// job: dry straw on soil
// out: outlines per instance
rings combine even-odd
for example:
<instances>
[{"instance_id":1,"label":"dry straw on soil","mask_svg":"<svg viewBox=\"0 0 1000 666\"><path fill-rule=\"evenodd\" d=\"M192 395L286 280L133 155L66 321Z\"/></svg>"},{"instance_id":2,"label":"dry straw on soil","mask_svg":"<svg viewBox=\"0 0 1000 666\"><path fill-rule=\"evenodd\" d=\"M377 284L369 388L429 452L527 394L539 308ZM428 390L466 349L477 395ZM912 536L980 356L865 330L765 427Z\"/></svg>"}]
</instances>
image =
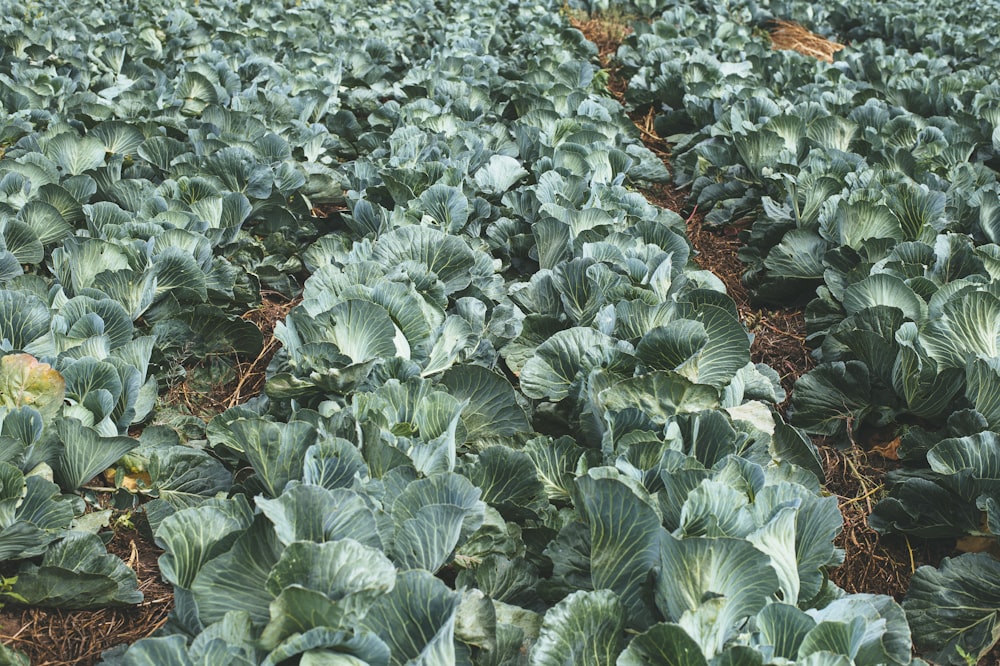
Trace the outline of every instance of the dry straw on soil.
<instances>
[{"instance_id":1,"label":"dry straw on soil","mask_svg":"<svg viewBox=\"0 0 1000 666\"><path fill-rule=\"evenodd\" d=\"M791 50L830 63L834 62L834 54L843 49L844 45L829 40L814 33L797 23L779 19L775 19L769 31L773 50Z\"/></svg>"}]
</instances>

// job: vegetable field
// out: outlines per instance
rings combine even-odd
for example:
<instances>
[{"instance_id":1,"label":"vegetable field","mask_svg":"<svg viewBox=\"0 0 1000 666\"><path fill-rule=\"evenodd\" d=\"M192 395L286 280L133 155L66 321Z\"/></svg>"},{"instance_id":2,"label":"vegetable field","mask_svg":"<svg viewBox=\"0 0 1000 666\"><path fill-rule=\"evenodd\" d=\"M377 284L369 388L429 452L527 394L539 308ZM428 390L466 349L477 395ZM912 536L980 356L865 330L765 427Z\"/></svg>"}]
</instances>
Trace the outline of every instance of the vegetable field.
<instances>
[{"instance_id":1,"label":"vegetable field","mask_svg":"<svg viewBox=\"0 0 1000 666\"><path fill-rule=\"evenodd\" d=\"M996 3L695 0L519 0L77 1L0 2L0 659L0 663L140 665L811 666L985 662L1000 634L1000 96ZM894 540L911 586L894 599L879 581L838 587L837 568L865 552L844 542L845 514ZM830 458L887 460L876 481L855 469L860 495L839 498ZM84 616L122 630L51 653L43 644ZM768 351L768 338L798 340L796 363ZM803 35L798 52L779 48L788 34Z\"/></svg>"}]
</instances>

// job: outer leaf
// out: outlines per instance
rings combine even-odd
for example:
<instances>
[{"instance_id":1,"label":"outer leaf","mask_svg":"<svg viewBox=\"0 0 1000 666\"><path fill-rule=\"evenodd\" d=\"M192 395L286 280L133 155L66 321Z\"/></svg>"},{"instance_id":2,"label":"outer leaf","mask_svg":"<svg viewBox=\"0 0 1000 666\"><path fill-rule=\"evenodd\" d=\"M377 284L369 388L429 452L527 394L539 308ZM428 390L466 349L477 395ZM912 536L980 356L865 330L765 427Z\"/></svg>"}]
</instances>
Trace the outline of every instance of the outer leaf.
<instances>
[{"instance_id":1,"label":"outer leaf","mask_svg":"<svg viewBox=\"0 0 1000 666\"><path fill-rule=\"evenodd\" d=\"M768 557L743 540L726 538L692 538L680 540L669 536L661 542L661 573L656 583L656 603L664 615L698 630L698 635L692 635L708 656L717 654L747 618L757 614L777 591L779 583Z\"/></svg>"},{"instance_id":2,"label":"outer leaf","mask_svg":"<svg viewBox=\"0 0 1000 666\"><path fill-rule=\"evenodd\" d=\"M246 455L261 481L272 497L277 497L289 481L300 479L306 451L315 439L317 431L309 424L302 421L292 421L288 423L277 423L256 419L246 419L233 422L229 427L237 439L242 441Z\"/></svg>"},{"instance_id":3,"label":"outer leaf","mask_svg":"<svg viewBox=\"0 0 1000 666\"><path fill-rule=\"evenodd\" d=\"M381 548L381 541L378 535L375 516L361 496L347 489L328 490L319 486L296 485L289 488L276 499L270 500L260 497L255 498L256 504L272 523L280 541L287 546L298 541L323 542L349 538L371 548Z\"/></svg>"},{"instance_id":4,"label":"outer leaf","mask_svg":"<svg viewBox=\"0 0 1000 666\"><path fill-rule=\"evenodd\" d=\"M523 408L516 402L514 388L501 376L481 366L475 365L462 365L450 369L441 376L441 383L448 387L449 392L460 401L468 400L468 404L462 409L461 418L467 430L467 440L473 441L485 437L508 437L531 431Z\"/></svg>"},{"instance_id":5,"label":"outer leaf","mask_svg":"<svg viewBox=\"0 0 1000 666\"><path fill-rule=\"evenodd\" d=\"M128 649L122 663L126 666L195 666L187 651L187 639L181 635L167 636L141 639Z\"/></svg>"},{"instance_id":6,"label":"outer leaf","mask_svg":"<svg viewBox=\"0 0 1000 666\"><path fill-rule=\"evenodd\" d=\"M987 292L974 291L959 295L947 301L943 308L942 316L929 322L921 337L921 341L929 354L941 367L965 368L969 357L996 358L1000 355L1000 299Z\"/></svg>"},{"instance_id":7,"label":"outer leaf","mask_svg":"<svg viewBox=\"0 0 1000 666\"><path fill-rule=\"evenodd\" d=\"M713 480L703 480L700 485L690 491L684 501L680 517L680 533L675 536L746 537L754 527L748 508L749 498L744 490L735 488L724 482Z\"/></svg>"},{"instance_id":8,"label":"outer leaf","mask_svg":"<svg viewBox=\"0 0 1000 666\"><path fill-rule=\"evenodd\" d=\"M432 219L443 229L453 234L460 232L468 222L470 212L469 207L469 201L460 188L452 187L442 184L435 184L420 194L419 198L423 208Z\"/></svg>"},{"instance_id":9,"label":"outer leaf","mask_svg":"<svg viewBox=\"0 0 1000 666\"><path fill-rule=\"evenodd\" d=\"M82 137L73 132L64 132L51 139L46 146L45 150L46 156L52 159L67 175L77 175L103 165L105 160L105 147L99 138L88 136Z\"/></svg>"},{"instance_id":10,"label":"outer leaf","mask_svg":"<svg viewBox=\"0 0 1000 666\"><path fill-rule=\"evenodd\" d=\"M771 440L770 452L773 459L778 462L787 461L813 473L821 483L825 480L825 474L816 447L808 437L801 431L783 422L775 423L775 430Z\"/></svg>"},{"instance_id":11,"label":"outer leaf","mask_svg":"<svg viewBox=\"0 0 1000 666\"><path fill-rule=\"evenodd\" d=\"M350 299L336 305L323 316L323 323L326 327L325 331L331 341L347 356L355 363L360 363L373 359L390 357L397 355L397 329L384 308L369 301L354 299Z\"/></svg>"},{"instance_id":12,"label":"outer leaf","mask_svg":"<svg viewBox=\"0 0 1000 666\"><path fill-rule=\"evenodd\" d=\"M28 522L16 522L0 531L0 556L5 560L39 556L45 552L54 537Z\"/></svg>"},{"instance_id":13,"label":"outer leaf","mask_svg":"<svg viewBox=\"0 0 1000 666\"><path fill-rule=\"evenodd\" d=\"M17 214L16 220L19 224L23 224L36 237L38 242L45 246L50 246L62 240L66 240L72 233L73 228L62 216L56 207L37 199L33 199L25 204Z\"/></svg>"},{"instance_id":14,"label":"outer leaf","mask_svg":"<svg viewBox=\"0 0 1000 666\"><path fill-rule=\"evenodd\" d=\"M695 321L679 319L647 332L636 347L636 358L651 370L684 371L684 375L694 380L698 371L697 355L708 342L708 335L703 325Z\"/></svg>"},{"instance_id":15,"label":"outer leaf","mask_svg":"<svg viewBox=\"0 0 1000 666\"><path fill-rule=\"evenodd\" d=\"M583 666L609 666L614 663L623 646L623 610L615 594L608 589L591 592L581 591L571 594L545 614L539 637L530 652L529 661L530 666L561 666L568 664Z\"/></svg>"},{"instance_id":16,"label":"outer leaf","mask_svg":"<svg viewBox=\"0 0 1000 666\"><path fill-rule=\"evenodd\" d=\"M306 450L303 466L303 482L331 489L351 486L356 478L365 478L368 474L367 465L356 447L350 441L337 437L323 439Z\"/></svg>"},{"instance_id":17,"label":"outer leaf","mask_svg":"<svg viewBox=\"0 0 1000 666\"><path fill-rule=\"evenodd\" d=\"M178 445L155 450L151 453L148 470L150 475L151 485L157 497L166 501L178 509L196 505L221 493L227 492L232 485L232 475L219 461L200 450Z\"/></svg>"},{"instance_id":18,"label":"outer leaf","mask_svg":"<svg viewBox=\"0 0 1000 666\"><path fill-rule=\"evenodd\" d=\"M63 446L56 469L56 477L62 487L70 490L77 489L138 445L138 440L126 437L102 437L94 430L85 426L76 419L64 418L57 421L57 430Z\"/></svg>"},{"instance_id":19,"label":"outer leaf","mask_svg":"<svg viewBox=\"0 0 1000 666\"><path fill-rule=\"evenodd\" d=\"M899 222L887 206L876 204L863 200L853 202L843 202L838 206L836 214L832 217L831 228L823 230L826 237L840 245L846 245L856 249L861 248L867 239L884 239L905 240L905 234Z\"/></svg>"},{"instance_id":20,"label":"outer leaf","mask_svg":"<svg viewBox=\"0 0 1000 666\"><path fill-rule=\"evenodd\" d=\"M902 608L890 597L882 595L856 594L843 596L820 609L807 611L820 624L810 633L819 635L817 631L823 624L859 624L860 628L849 627L845 635L842 629L836 629L826 636L835 640L849 639L848 645L858 644L854 661L859 664L890 664L905 666L911 664L912 649L909 628ZM835 643L814 640L807 636L800 650L800 656L809 649L807 643L828 651ZM842 654L851 654L845 650L836 650Z\"/></svg>"},{"instance_id":21,"label":"outer leaf","mask_svg":"<svg viewBox=\"0 0 1000 666\"><path fill-rule=\"evenodd\" d=\"M764 525L748 538L759 550L770 555L781 585L785 603L807 603L820 592L825 578L825 568L839 562L832 542L841 529L843 520L834 497L818 497L798 484L782 482L764 487L757 495L754 504L758 524Z\"/></svg>"},{"instance_id":22,"label":"outer leaf","mask_svg":"<svg viewBox=\"0 0 1000 666\"><path fill-rule=\"evenodd\" d=\"M162 520L155 536L158 543L166 552L158 559L163 576L173 584L188 590L195 577L206 562L229 549L234 540L250 526L252 518L250 507L241 495L232 500L217 500L206 502L199 506L182 510Z\"/></svg>"},{"instance_id":23,"label":"outer leaf","mask_svg":"<svg viewBox=\"0 0 1000 666\"><path fill-rule=\"evenodd\" d=\"M795 410L792 419L794 424L811 433L826 435L836 435L844 433L848 427L859 425L871 408L870 385L867 366L858 361L823 364L799 379L793 392L793 405Z\"/></svg>"},{"instance_id":24,"label":"outer leaf","mask_svg":"<svg viewBox=\"0 0 1000 666\"><path fill-rule=\"evenodd\" d=\"M772 647L775 656L786 659L793 660L798 657L800 648L806 636L816 625L816 621L795 606L784 603L775 603L764 607L757 616L756 623L761 635L761 642Z\"/></svg>"},{"instance_id":25,"label":"outer leaf","mask_svg":"<svg viewBox=\"0 0 1000 666\"><path fill-rule=\"evenodd\" d=\"M928 452L927 458L932 470L945 476L944 482L960 496L964 499L974 501L981 495L996 496L1000 491L1000 435L990 430L965 437L943 439Z\"/></svg>"},{"instance_id":26,"label":"outer leaf","mask_svg":"<svg viewBox=\"0 0 1000 666\"><path fill-rule=\"evenodd\" d=\"M632 639L625 651L618 658L615 666L707 666L708 664L698 644L677 624L660 623L653 626L644 633Z\"/></svg>"},{"instance_id":27,"label":"outer leaf","mask_svg":"<svg viewBox=\"0 0 1000 666\"><path fill-rule=\"evenodd\" d=\"M131 156L136 155L136 150L144 141L144 137L141 131L134 126L118 121L107 121L99 124L90 131L89 135L98 139L104 144L105 152Z\"/></svg>"},{"instance_id":28,"label":"outer leaf","mask_svg":"<svg viewBox=\"0 0 1000 666\"><path fill-rule=\"evenodd\" d=\"M844 290L843 305L848 314L858 313L865 309L876 306L887 306L899 309L908 320L920 323L926 318L927 306L920 297L915 294L911 288L899 278L885 273L877 273L849 286Z\"/></svg>"},{"instance_id":29,"label":"outer leaf","mask_svg":"<svg viewBox=\"0 0 1000 666\"><path fill-rule=\"evenodd\" d=\"M350 538L321 544L298 542L289 545L272 569L266 581L267 590L276 597L270 608L271 618L261 637L262 645L271 648L294 633L301 633L315 627L324 626L336 629L346 629L355 626L376 600L384 596L395 584L396 572L391 562L378 550L364 546Z\"/></svg>"},{"instance_id":30,"label":"outer leaf","mask_svg":"<svg viewBox=\"0 0 1000 666\"><path fill-rule=\"evenodd\" d=\"M1000 358L980 359L970 360L966 370L966 397L973 406L975 410L981 414L993 428L1000 429ZM939 391L938 396L950 397L946 391ZM956 382L960 388L961 374Z\"/></svg>"},{"instance_id":31,"label":"outer leaf","mask_svg":"<svg viewBox=\"0 0 1000 666\"><path fill-rule=\"evenodd\" d=\"M361 623L366 628L378 634L391 650L390 665L434 666L455 663L454 633L457 610L461 600L460 595L447 589L444 584L425 571L414 570L398 574L394 588L374 602Z\"/></svg>"},{"instance_id":32,"label":"outer leaf","mask_svg":"<svg viewBox=\"0 0 1000 666\"><path fill-rule=\"evenodd\" d=\"M39 565L29 565L19 571L12 592L21 596L28 604L53 607L87 609L134 604L142 601L144 595L138 590L135 572L116 557L108 554L98 535L70 532L60 541L50 547Z\"/></svg>"},{"instance_id":33,"label":"outer leaf","mask_svg":"<svg viewBox=\"0 0 1000 666\"><path fill-rule=\"evenodd\" d=\"M624 380L601 392L599 397L604 407L611 411L621 411L632 408L638 409L658 423L666 423L668 419L678 414L714 409L719 403L719 393L714 387L694 383L674 372L658 371L630 379Z\"/></svg>"},{"instance_id":34,"label":"outer leaf","mask_svg":"<svg viewBox=\"0 0 1000 666\"><path fill-rule=\"evenodd\" d=\"M192 594L197 605L200 619L205 625L220 621L229 611L242 611L247 613L254 626L263 626L269 619L269 605L273 597L261 582L266 580L272 567L279 559L283 546L277 539L272 526L263 516L258 516L249 529L237 538L231 549L211 559L200 569L191 585Z\"/></svg>"},{"instance_id":35,"label":"outer leaf","mask_svg":"<svg viewBox=\"0 0 1000 666\"><path fill-rule=\"evenodd\" d=\"M48 308L38 297L28 293L0 290L0 339L8 340L14 349L22 349L35 340L48 332L51 318Z\"/></svg>"},{"instance_id":36,"label":"outer leaf","mask_svg":"<svg viewBox=\"0 0 1000 666\"><path fill-rule=\"evenodd\" d=\"M396 528L392 554L401 567L435 572L445 564L452 553L483 521L484 505L479 499L480 491L463 477L452 473L442 473L410 483L393 503L392 517Z\"/></svg>"},{"instance_id":37,"label":"outer leaf","mask_svg":"<svg viewBox=\"0 0 1000 666\"><path fill-rule=\"evenodd\" d=\"M660 524L661 520L651 506L641 499L625 483L613 478L595 478L589 475L579 477L576 482L575 504L585 522L589 525L591 537L591 576L594 589L608 589L615 592L625 610L625 620L628 627L647 628L653 616L651 592L648 585L649 576L659 558L661 539L667 535Z\"/></svg>"},{"instance_id":38,"label":"outer leaf","mask_svg":"<svg viewBox=\"0 0 1000 666\"><path fill-rule=\"evenodd\" d=\"M480 189L487 194L501 194L506 191L518 181L529 173L515 158L506 155L494 154L488 162L475 173L475 180Z\"/></svg>"},{"instance_id":39,"label":"outer leaf","mask_svg":"<svg viewBox=\"0 0 1000 666\"><path fill-rule=\"evenodd\" d=\"M530 456L535 466L537 478L542 482L547 497L553 501L569 501L573 486L573 480L581 463L585 458L585 450L569 437L563 437L553 440L541 438L531 440L524 451Z\"/></svg>"},{"instance_id":40,"label":"outer leaf","mask_svg":"<svg viewBox=\"0 0 1000 666\"><path fill-rule=\"evenodd\" d=\"M57 485L37 474L30 474L24 480L26 488L23 500L17 508L15 514L17 521L24 521L51 533L68 528L73 520L80 511L79 498L74 495L62 495Z\"/></svg>"},{"instance_id":41,"label":"outer leaf","mask_svg":"<svg viewBox=\"0 0 1000 666\"><path fill-rule=\"evenodd\" d=\"M262 666L277 666L301 653L300 666L377 666L388 666L390 656L388 647L376 636L369 632L353 632L337 631L324 627L318 627L301 634L294 634L275 648L262 663Z\"/></svg>"},{"instance_id":42,"label":"outer leaf","mask_svg":"<svg viewBox=\"0 0 1000 666\"><path fill-rule=\"evenodd\" d=\"M386 266L396 266L412 261L424 266L434 274L444 285L446 294L450 294L468 286L471 281L472 269L475 264L475 255L466 242L457 236L453 236L429 227L407 226L392 231L379 238L373 258Z\"/></svg>"},{"instance_id":43,"label":"outer leaf","mask_svg":"<svg viewBox=\"0 0 1000 666\"><path fill-rule=\"evenodd\" d=\"M614 339L592 328L586 327L576 327L571 329L557 332L539 346L532 357L526 362L521 371L521 390L529 397L538 399L545 398L554 401L559 401L569 396L573 387L590 373L593 368L601 364L605 356L617 350Z\"/></svg>"},{"instance_id":44,"label":"outer leaf","mask_svg":"<svg viewBox=\"0 0 1000 666\"><path fill-rule=\"evenodd\" d=\"M18 468L8 463L0 463L0 527L5 528L10 526L15 520L15 511L24 499L27 489L24 476Z\"/></svg>"},{"instance_id":45,"label":"outer leaf","mask_svg":"<svg viewBox=\"0 0 1000 666\"><path fill-rule=\"evenodd\" d=\"M456 581L456 585L477 588L494 600L514 604L529 605L537 599L537 588L539 581L537 569L530 563L519 557L511 560L495 554L490 554L472 570L467 569L460 572Z\"/></svg>"},{"instance_id":46,"label":"outer leaf","mask_svg":"<svg viewBox=\"0 0 1000 666\"><path fill-rule=\"evenodd\" d=\"M927 538L958 537L981 531L982 516L980 510L968 498L964 501L953 492L946 488L939 475L933 474L912 475L891 486L889 496L878 503L873 511L869 521L873 528L881 532L897 531Z\"/></svg>"},{"instance_id":47,"label":"outer leaf","mask_svg":"<svg viewBox=\"0 0 1000 666\"><path fill-rule=\"evenodd\" d=\"M1000 563L985 552L944 559L939 570L926 566L919 568L913 576L910 589L903 604L917 647L936 663L967 664L959 649L977 660L987 653L1000 638Z\"/></svg>"},{"instance_id":48,"label":"outer leaf","mask_svg":"<svg viewBox=\"0 0 1000 666\"><path fill-rule=\"evenodd\" d=\"M535 472L535 466L527 453L504 446L495 446L482 450L476 462L460 471L483 491L482 500L504 513L517 513L527 511L534 513L540 512L547 504L543 487Z\"/></svg>"},{"instance_id":49,"label":"outer leaf","mask_svg":"<svg viewBox=\"0 0 1000 666\"><path fill-rule=\"evenodd\" d=\"M750 361L750 340L739 319L723 308L714 305L704 304L685 313L687 317L694 319L703 325L708 336L708 342L700 352L696 382L722 388L731 381L736 373Z\"/></svg>"},{"instance_id":50,"label":"outer leaf","mask_svg":"<svg viewBox=\"0 0 1000 666\"><path fill-rule=\"evenodd\" d=\"M189 650L190 657L197 663L206 664L218 663L230 666L253 666L259 662L259 652L254 643L255 636L249 616L245 612L231 611L222 620L208 626L193 640Z\"/></svg>"}]
</instances>

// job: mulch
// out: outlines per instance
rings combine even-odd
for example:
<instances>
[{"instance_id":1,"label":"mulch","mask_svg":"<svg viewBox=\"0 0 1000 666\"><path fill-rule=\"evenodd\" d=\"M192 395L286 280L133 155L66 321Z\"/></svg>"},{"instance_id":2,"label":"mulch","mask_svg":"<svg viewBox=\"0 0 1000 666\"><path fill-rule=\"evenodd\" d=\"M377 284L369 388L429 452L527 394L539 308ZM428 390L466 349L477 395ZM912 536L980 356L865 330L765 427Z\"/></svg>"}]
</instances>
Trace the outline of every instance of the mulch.
<instances>
[{"instance_id":1,"label":"mulch","mask_svg":"<svg viewBox=\"0 0 1000 666\"><path fill-rule=\"evenodd\" d=\"M170 386L162 399L164 405L177 407L191 415L207 420L227 409L243 403L262 393L266 379L267 367L281 346L273 334L275 323L284 319L294 306L301 302L301 298L289 299L276 292L266 291L261 294L262 300L261 305L245 313L241 318L252 323L260 329L263 337L263 347L255 358L234 357L232 379L216 385L204 386L197 382L185 379ZM195 361L190 369L195 369L201 362Z\"/></svg>"},{"instance_id":2,"label":"mulch","mask_svg":"<svg viewBox=\"0 0 1000 666\"><path fill-rule=\"evenodd\" d=\"M810 31L800 24L790 21L777 19L773 21L769 27L769 33L773 50L791 50L830 63L834 63L834 54L845 48L844 45L825 38Z\"/></svg>"}]
</instances>

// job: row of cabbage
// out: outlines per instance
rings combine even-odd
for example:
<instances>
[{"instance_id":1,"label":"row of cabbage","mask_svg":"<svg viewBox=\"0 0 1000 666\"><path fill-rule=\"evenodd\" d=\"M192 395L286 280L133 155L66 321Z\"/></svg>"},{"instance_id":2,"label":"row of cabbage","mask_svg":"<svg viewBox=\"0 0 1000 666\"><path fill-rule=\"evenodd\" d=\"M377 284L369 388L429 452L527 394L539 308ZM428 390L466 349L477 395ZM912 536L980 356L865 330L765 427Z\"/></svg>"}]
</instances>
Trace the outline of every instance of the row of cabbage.
<instances>
[{"instance_id":1,"label":"row of cabbage","mask_svg":"<svg viewBox=\"0 0 1000 666\"><path fill-rule=\"evenodd\" d=\"M990 11L941 2L894 3L673 3L651 26L641 24L617 54L630 76L629 102L658 109L657 128L674 143L675 181L690 188L691 204L707 212L708 223L730 224L752 219L740 257L748 264L745 278L759 301L779 304L810 297L805 317L820 365L794 386L792 422L815 434L850 439L866 427L889 427L901 437L900 456L914 468L891 476L890 496L878 504L870 521L877 529L926 537L985 537L988 544L999 534L1000 396L1000 245L1000 86L996 50L983 47L1000 26ZM996 560L983 553L944 561L941 569L918 570L904 606L920 647L935 660L959 663L987 652L996 640L1000 603ZM763 30L774 16L803 21L822 33L853 40L830 64L790 51L771 51Z\"/></svg>"},{"instance_id":2,"label":"row of cabbage","mask_svg":"<svg viewBox=\"0 0 1000 666\"><path fill-rule=\"evenodd\" d=\"M6 601L77 608L140 600L133 572L104 550L98 530L107 513L88 512L76 490L110 466L137 484L177 604L161 634L106 656L107 664L407 663L554 664L911 663L909 631L901 609L888 597L843 594L826 577L842 556L832 543L842 524L834 498L821 494L819 461L807 438L772 412L783 396L774 371L749 362L749 338L719 280L691 266L681 218L651 206L625 184L666 178L662 164L640 144L619 105L602 94L592 48L548 2L401 2L380 9L361 2L133 4L91 2L4 4L0 66L2 281L2 562ZM256 355L261 333L240 317L265 289L304 297L275 332L284 346L270 369L266 396L220 414L209 425L148 426L158 390L189 359Z\"/></svg>"}]
</instances>

